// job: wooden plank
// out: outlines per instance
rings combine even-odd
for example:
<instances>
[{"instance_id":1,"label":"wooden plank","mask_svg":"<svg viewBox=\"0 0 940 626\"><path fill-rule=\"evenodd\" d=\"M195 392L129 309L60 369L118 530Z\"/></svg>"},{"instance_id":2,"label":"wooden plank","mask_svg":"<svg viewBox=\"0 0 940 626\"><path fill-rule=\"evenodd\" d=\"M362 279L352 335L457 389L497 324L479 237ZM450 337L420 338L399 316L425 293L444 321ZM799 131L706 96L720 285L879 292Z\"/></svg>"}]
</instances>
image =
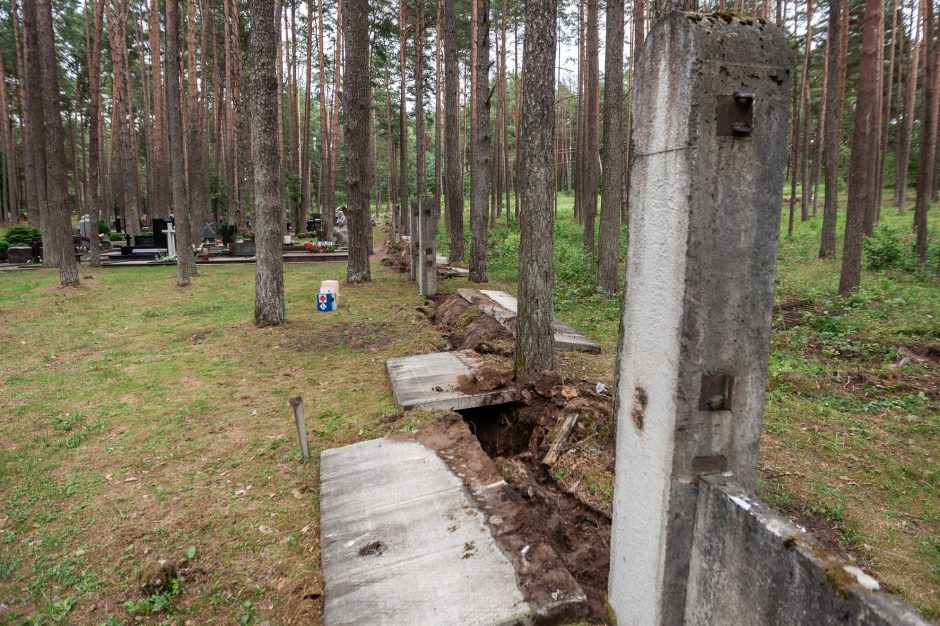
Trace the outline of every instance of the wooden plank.
<instances>
[{"instance_id":1,"label":"wooden plank","mask_svg":"<svg viewBox=\"0 0 940 626\"><path fill-rule=\"evenodd\" d=\"M578 418L578 413L572 413L567 415L551 446L549 451L542 460L542 464L550 467L554 465L561 453L563 447L573 430Z\"/></svg>"}]
</instances>

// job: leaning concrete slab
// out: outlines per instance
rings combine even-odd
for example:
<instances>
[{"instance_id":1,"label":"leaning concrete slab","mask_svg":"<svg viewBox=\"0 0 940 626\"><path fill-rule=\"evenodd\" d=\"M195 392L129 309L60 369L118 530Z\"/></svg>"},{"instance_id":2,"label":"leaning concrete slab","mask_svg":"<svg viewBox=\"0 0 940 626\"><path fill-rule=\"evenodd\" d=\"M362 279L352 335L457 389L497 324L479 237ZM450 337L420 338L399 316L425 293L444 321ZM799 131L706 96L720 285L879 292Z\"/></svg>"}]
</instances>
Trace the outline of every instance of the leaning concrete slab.
<instances>
[{"instance_id":1,"label":"leaning concrete slab","mask_svg":"<svg viewBox=\"0 0 940 626\"><path fill-rule=\"evenodd\" d=\"M533 613L517 585L513 565L498 547L483 518L464 491L463 484L431 450L417 443L379 439L321 453L321 511L322 561L325 583L324 625L329 626L369 624L406 625L472 624L479 625L516 623Z\"/></svg>"},{"instance_id":2,"label":"leaning concrete slab","mask_svg":"<svg viewBox=\"0 0 940 626\"><path fill-rule=\"evenodd\" d=\"M459 289L458 294L472 304L480 308L483 312L492 317L515 336L518 305L517 298L505 292L492 290ZM601 348L600 344L560 321L554 320L553 325L555 349L566 351L577 351L593 353L601 353Z\"/></svg>"},{"instance_id":3,"label":"leaning concrete slab","mask_svg":"<svg viewBox=\"0 0 940 626\"><path fill-rule=\"evenodd\" d=\"M507 388L470 393L459 390L462 377L472 377L474 373L483 363L479 357L468 351L436 353L389 359L387 363L387 371L396 403L406 409L437 410L459 410L518 401L521 396L516 388Z\"/></svg>"}]
</instances>

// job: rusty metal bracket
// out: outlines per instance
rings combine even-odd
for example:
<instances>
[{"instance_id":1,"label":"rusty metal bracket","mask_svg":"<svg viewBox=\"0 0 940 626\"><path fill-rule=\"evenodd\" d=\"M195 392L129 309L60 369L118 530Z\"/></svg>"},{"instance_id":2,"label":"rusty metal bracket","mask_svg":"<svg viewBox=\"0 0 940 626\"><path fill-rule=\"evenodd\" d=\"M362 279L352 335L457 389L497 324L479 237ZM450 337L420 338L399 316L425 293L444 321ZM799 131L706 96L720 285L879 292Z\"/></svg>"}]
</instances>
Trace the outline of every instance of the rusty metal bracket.
<instances>
[{"instance_id":1,"label":"rusty metal bracket","mask_svg":"<svg viewBox=\"0 0 940 626\"><path fill-rule=\"evenodd\" d=\"M735 92L732 96L717 96L716 115L716 132L718 136L748 137L753 133L753 108L756 94L749 92Z\"/></svg>"}]
</instances>

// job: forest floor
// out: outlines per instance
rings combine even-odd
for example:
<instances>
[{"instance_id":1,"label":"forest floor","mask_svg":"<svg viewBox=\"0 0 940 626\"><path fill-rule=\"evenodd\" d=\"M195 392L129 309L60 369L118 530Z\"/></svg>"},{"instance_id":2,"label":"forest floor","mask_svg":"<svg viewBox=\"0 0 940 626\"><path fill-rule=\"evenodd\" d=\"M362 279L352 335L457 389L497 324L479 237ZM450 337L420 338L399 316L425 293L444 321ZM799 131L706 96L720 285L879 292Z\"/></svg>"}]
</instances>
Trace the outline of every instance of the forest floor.
<instances>
[{"instance_id":1,"label":"forest floor","mask_svg":"<svg viewBox=\"0 0 940 626\"><path fill-rule=\"evenodd\" d=\"M319 569L317 456L320 450L418 427L435 418L435 414L397 411L385 378L385 359L445 349L446 339L417 308L424 303L406 276L375 262L372 284L341 287L337 313L316 314L313 300L321 279L343 279L345 265L287 265L285 275L289 323L281 328L253 328L253 265L202 268L191 289L176 290L173 268L81 269L82 288L62 290L55 271L10 272L0 278L0 622L102 624L143 623L319 623L323 588ZM888 587L936 621L940 617L940 286L932 274L937 262L935 246L928 273L911 269L909 216L898 217L886 209L885 220L898 236L883 231L869 257L887 258L885 270L866 270L858 295L837 299L838 263L816 259L820 218L797 224L793 239L781 238L777 303L789 303L775 317L759 489L763 497L849 553ZM562 197L556 236L556 309L558 317L603 343L603 354L563 354L559 367L568 376L612 384L621 299L595 293L567 198ZM582 482L601 510L612 496L611 465L599 445L583 444L593 463L556 467L558 479ZM491 287L514 293L519 228L497 225L492 229ZM175 562L175 583L167 592L141 593L138 577L157 558ZM313 460L301 464L289 397L304 396ZM932 243L940 239L940 214L931 212ZM449 293L470 283L445 279L441 288Z\"/></svg>"}]
</instances>

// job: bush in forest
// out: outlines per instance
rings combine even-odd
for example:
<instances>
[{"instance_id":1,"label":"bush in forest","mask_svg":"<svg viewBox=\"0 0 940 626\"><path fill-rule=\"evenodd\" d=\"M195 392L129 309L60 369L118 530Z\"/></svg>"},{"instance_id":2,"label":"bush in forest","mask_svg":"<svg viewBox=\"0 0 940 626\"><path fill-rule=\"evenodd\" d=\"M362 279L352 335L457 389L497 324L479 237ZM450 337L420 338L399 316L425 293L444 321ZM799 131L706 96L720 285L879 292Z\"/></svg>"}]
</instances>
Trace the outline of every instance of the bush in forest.
<instances>
[{"instance_id":1,"label":"bush in forest","mask_svg":"<svg viewBox=\"0 0 940 626\"><path fill-rule=\"evenodd\" d=\"M863 247L865 258L865 264L868 269L878 271L893 268L903 268L905 257L909 254L895 229L886 224L879 224L874 230L872 235L866 238L863 243Z\"/></svg>"},{"instance_id":2,"label":"bush in forest","mask_svg":"<svg viewBox=\"0 0 940 626\"><path fill-rule=\"evenodd\" d=\"M4 237L8 247L14 247L27 246L31 245L32 240L41 236L37 229L27 226L18 225L10 228L6 233Z\"/></svg>"},{"instance_id":3,"label":"bush in forest","mask_svg":"<svg viewBox=\"0 0 940 626\"><path fill-rule=\"evenodd\" d=\"M17 225L12 227L2 236L0 236L0 261L5 261L7 258L7 252L10 247L15 247L30 246L33 239L40 236L39 231L33 227Z\"/></svg>"}]
</instances>

